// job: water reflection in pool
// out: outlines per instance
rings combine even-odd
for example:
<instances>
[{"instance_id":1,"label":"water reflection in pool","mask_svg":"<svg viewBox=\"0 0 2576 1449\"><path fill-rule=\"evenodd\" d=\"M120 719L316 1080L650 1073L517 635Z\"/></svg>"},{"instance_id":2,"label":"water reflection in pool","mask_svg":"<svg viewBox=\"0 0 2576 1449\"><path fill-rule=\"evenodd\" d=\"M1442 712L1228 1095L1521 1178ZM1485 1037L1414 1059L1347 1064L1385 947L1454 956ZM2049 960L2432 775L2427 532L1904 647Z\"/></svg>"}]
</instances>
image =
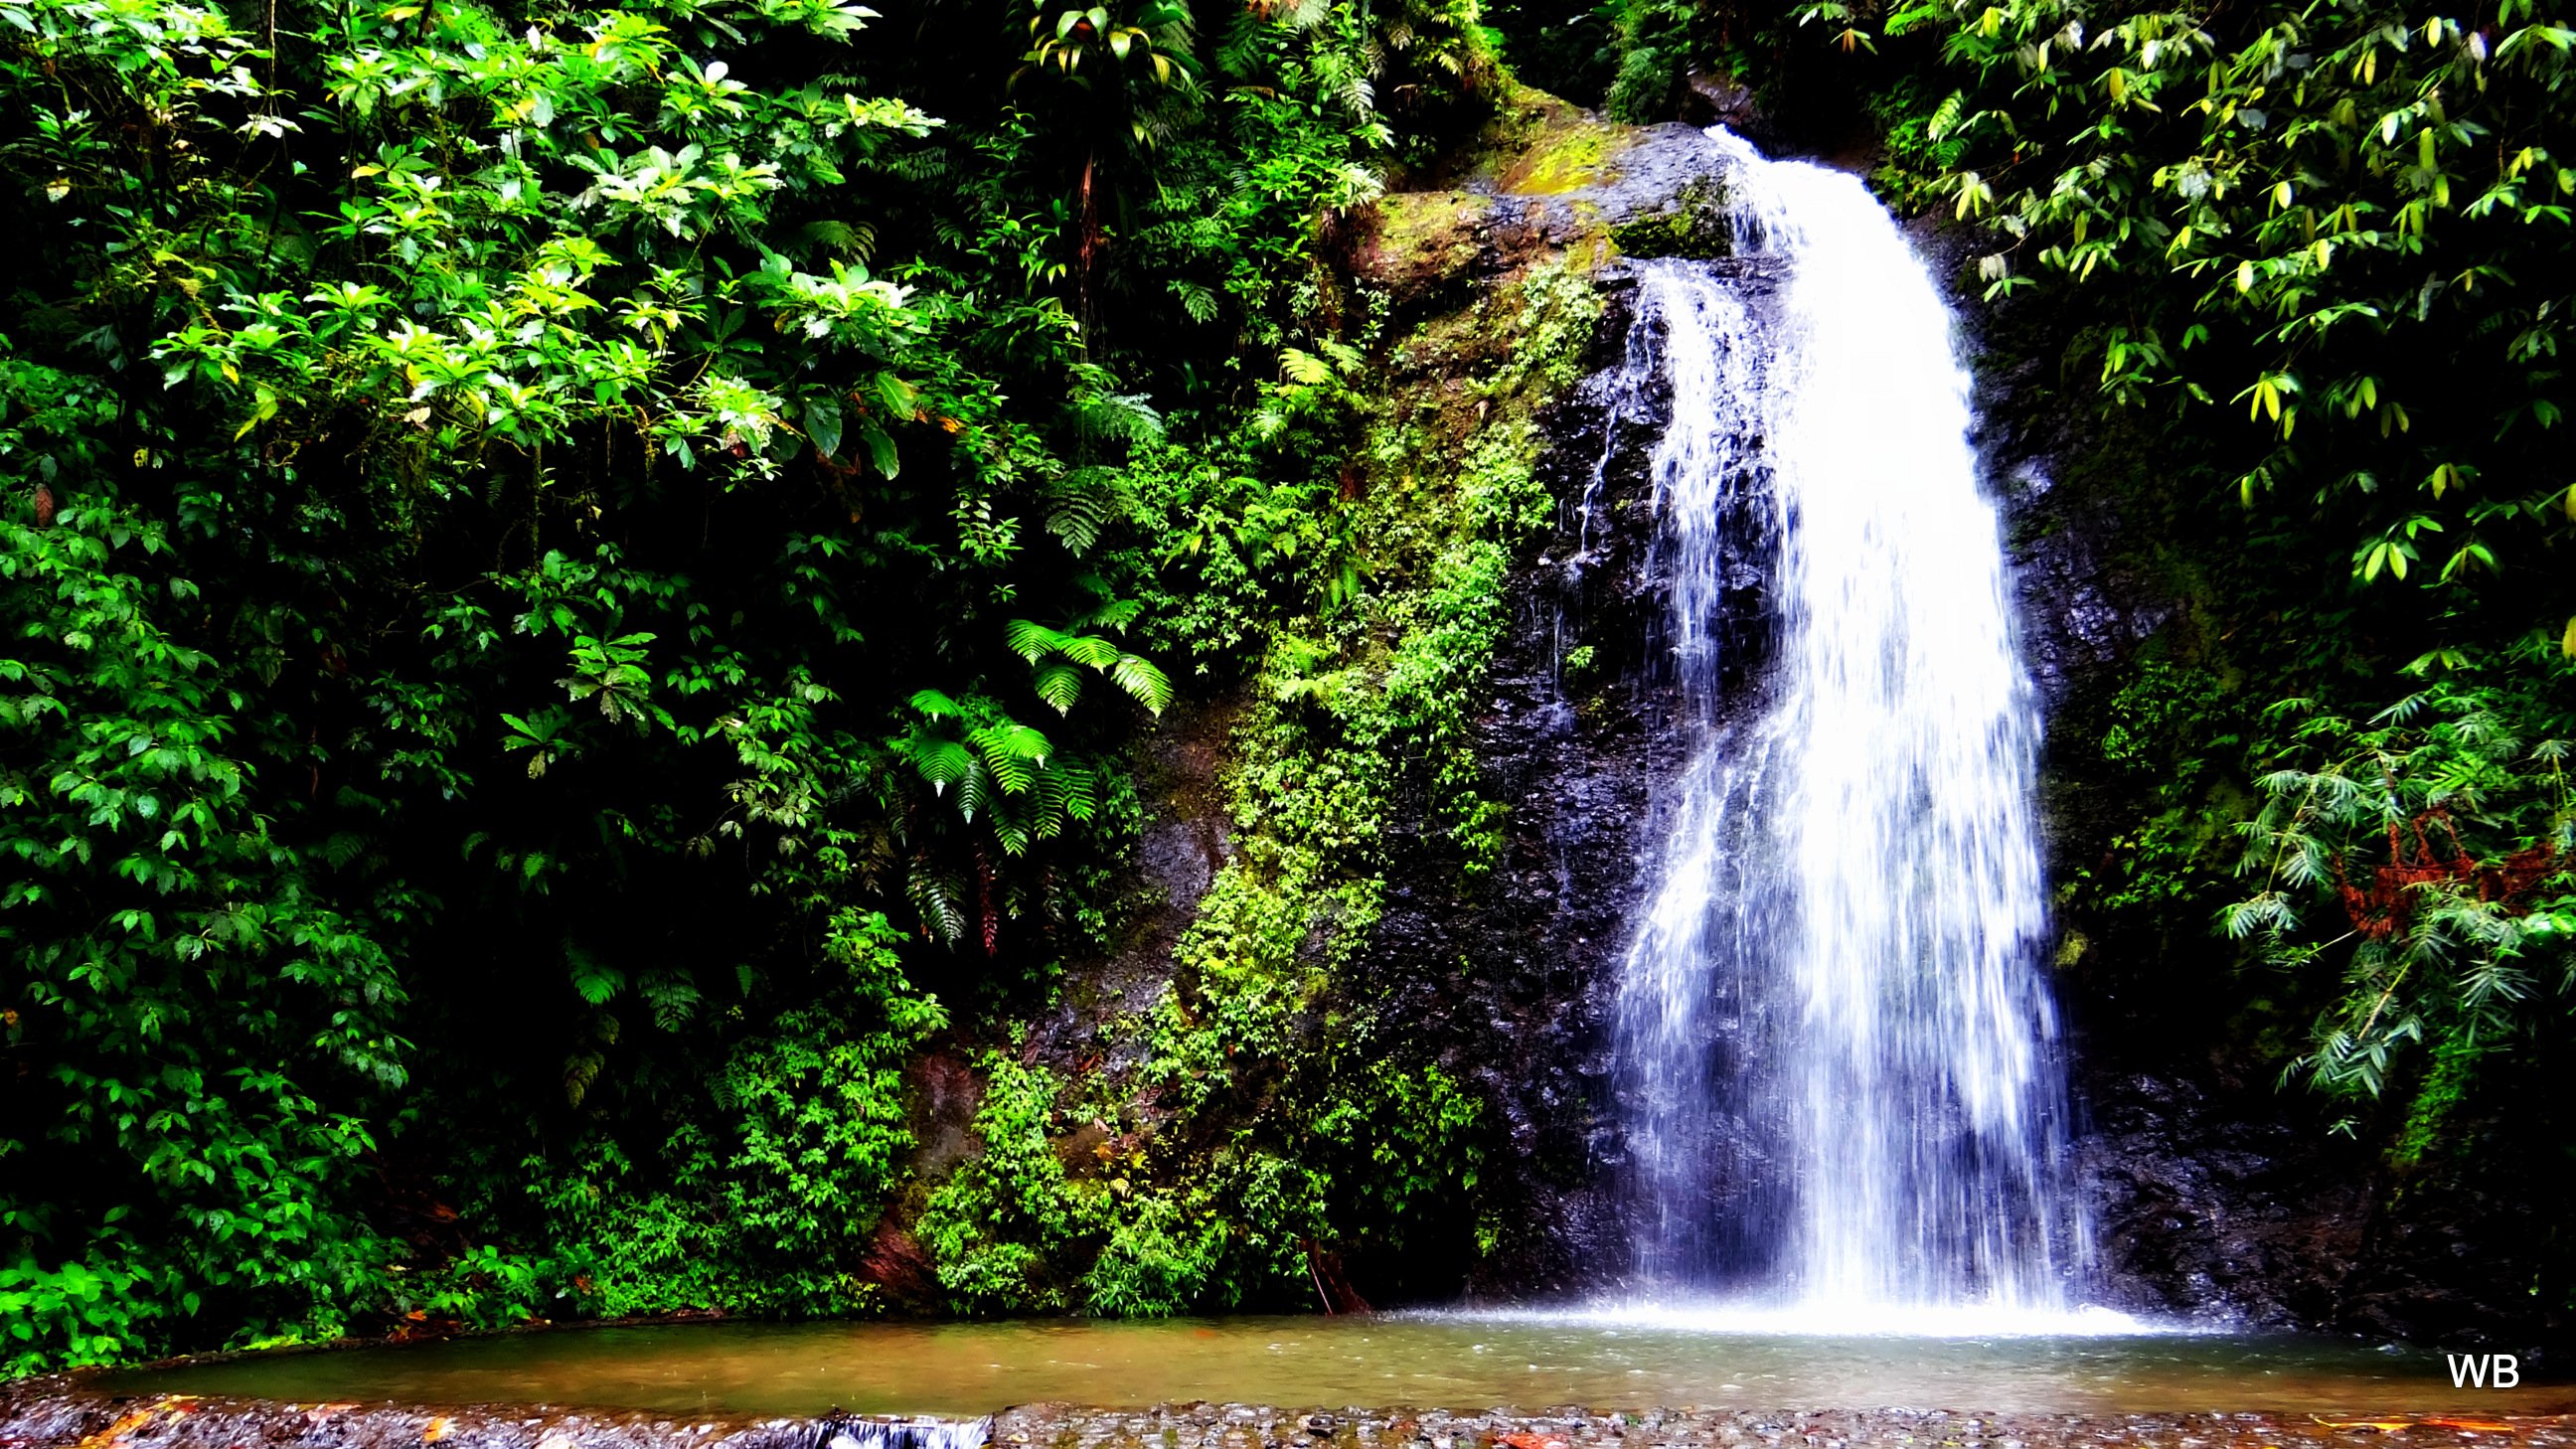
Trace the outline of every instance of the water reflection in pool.
<instances>
[{"instance_id":1,"label":"water reflection in pool","mask_svg":"<svg viewBox=\"0 0 2576 1449\"><path fill-rule=\"evenodd\" d=\"M708 1324L564 1330L409 1346L263 1356L116 1378L116 1387L298 1399L553 1403L683 1413L696 1411L984 1414L1014 1404L1055 1401L1114 1408L1203 1399L1283 1405L1535 1410L1578 1403L1600 1411L1686 1405L1762 1408L1897 1407L2080 1413L2213 1410L2360 1413L2449 1409L2525 1413L2576 1410L2576 1390L2529 1382L2512 1391L2452 1390L2439 1352L2285 1336L2141 1332L2121 1319L2059 1323L2051 1333L1834 1336L1761 1321L1597 1314L1238 1318L1130 1323L1078 1320L953 1323Z\"/></svg>"}]
</instances>

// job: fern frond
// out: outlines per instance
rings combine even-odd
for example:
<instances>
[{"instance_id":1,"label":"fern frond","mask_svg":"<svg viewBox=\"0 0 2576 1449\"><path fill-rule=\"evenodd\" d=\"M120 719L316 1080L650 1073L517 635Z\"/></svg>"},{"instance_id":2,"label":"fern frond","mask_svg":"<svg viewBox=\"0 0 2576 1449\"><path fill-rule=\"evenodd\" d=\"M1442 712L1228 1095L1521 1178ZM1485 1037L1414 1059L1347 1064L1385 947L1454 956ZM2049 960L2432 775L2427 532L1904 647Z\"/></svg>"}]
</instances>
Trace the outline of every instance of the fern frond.
<instances>
[{"instance_id":1,"label":"fern frond","mask_svg":"<svg viewBox=\"0 0 2576 1449\"><path fill-rule=\"evenodd\" d=\"M1168 678L1153 664L1141 656L1121 653L1111 668L1111 678L1123 690L1158 716L1170 702L1173 691Z\"/></svg>"},{"instance_id":2,"label":"fern frond","mask_svg":"<svg viewBox=\"0 0 2576 1449\"><path fill-rule=\"evenodd\" d=\"M994 838L1002 847L1007 856L1016 857L1024 855L1033 838L1033 833L1030 827L1018 821L997 816L994 825ZM1042 827L1034 833L1042 835L1048 833Z\"/></svg>"},{"instance_id":3,"label":"fern frond","mask_svg":"<svg viewBox=\"0 0 2576 1449\"><path fill-rule=\"evenodd\" d=\"M1104 628L1114 631L1122 631L1142 613L1143 605L1139 599L1110 600L1081 617L1081 627Z\"/></svg>"},{"instance_id":4,"label":"fern frond","mask_svg":"<svg viewBox=\"0 0 2576 1449\"><path fill-rule=\"evenodd\" d=\"M915 183L930 182L950 170L946 153L932 147L900 154L886 162L887 170L901 179Z\"/></svg>"},{"instance_id":5,"label":"fern frond","mask_svg":"<svg viewBox=\"0 0 2576 1449\"><path fill-rule=\"evenodd\" d=\"M1058 662L1039 666L1035 672L1034 687L1040 698L1063 714L1068 712L1079 696L1082 684L1080 672L1071 665Z\"/></svg>"},{"instance_id":6,"label":"fern frond","mask_svg":"<svg viewBox=\"0 0 2576 1449\"><path fill-rule=\"evenodd\" d=\"M971 824L978 810L987 807L995 794L993 777L982 758L959 744L958 749L966 755L966 767L957 779L959 793L956 800L963 819Z\"/></svg>"},{"instance_id":7,"label":"fern frond","mask_svg":"<svg viewBox=\"0 0 2576 1449\"><path fill-rule=\"evenodd\" d=\"M800 238L816 246L841 254L862 265L866 265L873 255L878 236L873 226L863 222L853 223L832 219L822 219L807 223L799 229Z\"/></svg>"},{"instance_id":8,"label":"fern frond","mask_svg":"<svg viewBox=\"0 0 2576 1449\"><path fill-rule=\"evenodd\" d=\"M1033 781L1036 771L1029 761L1011 752L985 744L982 748L982 760L1002 795L1014 795L1024 793Z\"/></svg>"},{"instance_id":9,"label":"fern frond","mask_svg":"<svg viewBox=\"0 0 2576 1449\"><path fill-rule=\"evenodd\" d=\"M1176 278L1168 283L1169 290L1178 298L1185 314L1195 322L1206 323L1215 320L1221 311L1217 292L1203 284Z\"/></svg>"},{"instance_id":10,"label":"fern frond","mask_svg":"<svg viewBox=\"0 0 2576 1449\"><path fill-rule=\"evenodd\" d=\"M2431 691L2419 691L2401 698L2373 717L2373 724L2407 723L2424 710L2432 701Z\"/></svg>"},{"instance_id":11,"label":"fern frond","mask_svg":"<svg viewBox=\"0 0 2576 1449\"><path fill-rule=\"evenodd\" d=\"M1113 666L1120 652L1114 642L1102 636L1058 634L1058 651L1074 662L1097 669L1106 670Z\"/></svg>"},{"instance_id":12,"label":"fern frond","mask_svg":"<svg viewBox=\"0 0 2576 1449\"><path fill-rule=\"evenodd\" d=\"M604 1006L624 988L626 980L623 972L599 962L584 949L568 944L565 952L572 985L583 1001L592 1006Z\"/></svg>"},{"instance_id":13,"label":"fern frond","mask_svg":"<svg viewBox=\"0 0 2576 1449\"><path fill-rule=\"evenodd\" d=\"M1289 382L1301 386L1321 386L1332 382L1335 377L1334 370L1326 361L1312 354L1296 348L1282 349L1280 360L1282 373Z\"/></svg>"},{"instance_id":14,"label":"fern frond","mask_svg":"<svg viewBox=\"0 0 2576 1449\"><path fill-rule=\"evenodd\" d=\"M1062 810L1065 815L1078 822L1087 822L1092 818L1097 806L1099 776L1095 770L1079 765L1067 765L1048 771L1047 781L1054 791L1049 806Z\"/></svg>"},{"instance_id":15,"label":"fern frond","mask_svg":"<svg viewBox=\"0 0 2576 1449\"><path fill-rule=\"evenodd\" d=\"M1006 624L1006 639L1011 650L1032 665L1052 654L1066 651L1069 644L1075 642L1072 637L1030 620L1014 619Z\"/></svg>"},{"instance_id":16,"label":"fern frond","mask_svg":"<svg viewBox=\"0 0 2576 1449\"><path fill-rule=\"evenodd\" d=\"M953 740L918 737L898 746L925 780L934 785L934 793L943 795L948 786L965 780L974 770L973 756L964 743Z\"/></svg>"},{"instance_id":17,"label":"fern frond","mask_svg":"<svg viewBox=\"0 0 2576 1449\"><path fill-rule=\"evenodd\" d=\"M906 893L931 935L943 945L954 945L966 935L968 921L962 905L963 893L958 882L947 876L916 869L906 881Z\"/></svg>"},{"instance_id":18,"label":"fern frond","mask_svg":"<svg viewBox=\"0 0 2576 1449\"><path fill-rule=\"evenodd\" d=\"M1162 419L1145 394L1121 394L1102 391L1077 395L1073 405L1074 424L1083 436L1098 441L1137 444L1157 442L1163 434Z\"/></svg>"},{"instance_id":19,"label":"fern frond","mask_svg":"<svg viewBox=\"0 0 2576 1449\"><path fill-rule=\"evenodd\" d=\"M650 1007L657 1027L665 1031L678 1031L693 1017L701 1000L701 992L684 977L669 973L656 973L639 983L638 992Z\"/></svg>"},{"instance_id":20,"label":"fern frond","mask_svg":"<svg viewBox=\"0 0 2576 1449\"><path fill-rule=\"evenodd\" d=\"M999 747L1016 758L1032 761L1041 766L1055 753L1054 746L1042 732L1032 727L1014 722L1003 727Z\"/></svg>"},{"instance_id":21,"label":"fern frond","mask_svg":"<svg viewBox=\"0 0 2576 1449\"><path fill-rule=\"evenodd\" d=\"M1056 498L1044 526L1077 556L1087 553L1096 543L1124 499L1104 489L1060 495Z\"/></svg>"}]
</instances>

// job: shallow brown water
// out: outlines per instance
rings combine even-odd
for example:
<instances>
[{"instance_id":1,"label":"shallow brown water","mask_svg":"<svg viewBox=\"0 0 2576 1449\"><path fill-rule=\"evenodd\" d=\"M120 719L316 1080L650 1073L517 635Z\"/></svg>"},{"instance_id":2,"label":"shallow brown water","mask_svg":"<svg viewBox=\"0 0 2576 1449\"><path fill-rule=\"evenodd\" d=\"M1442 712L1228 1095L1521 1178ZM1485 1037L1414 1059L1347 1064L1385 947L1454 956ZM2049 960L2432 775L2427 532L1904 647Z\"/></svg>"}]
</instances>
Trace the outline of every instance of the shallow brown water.
<instances>
[{"instance_id":1,"label":"shallow brown water","mask_svg":"<svg viewBox=\"0 0 2576 1449\"><path fill-rule=\"evenodd\" d=\"M1291 1405L1534 1410L1577 1403L1602 1412L1688 1405L1752 1408L1905 1407L2063 1413L2222 1411L2543 1413L2576 1410L2576 1387L2530 1384L2510 1391L2452 1390L2440 1353L2279 1336L2172 1334L1883 1337L1709 1329L1578 1319L1375 1316L1251 1318L1130 1323L1072 1320L963 1324L717 1324L565 1330L406 1346L267 1355L113 1378L118 1390L244 1395L305 1401L544 1402L665 1412L986 1414L1012 1404L1052 1401L1112 1408L1204 1400Z\"/></svg>"}]
</instances>

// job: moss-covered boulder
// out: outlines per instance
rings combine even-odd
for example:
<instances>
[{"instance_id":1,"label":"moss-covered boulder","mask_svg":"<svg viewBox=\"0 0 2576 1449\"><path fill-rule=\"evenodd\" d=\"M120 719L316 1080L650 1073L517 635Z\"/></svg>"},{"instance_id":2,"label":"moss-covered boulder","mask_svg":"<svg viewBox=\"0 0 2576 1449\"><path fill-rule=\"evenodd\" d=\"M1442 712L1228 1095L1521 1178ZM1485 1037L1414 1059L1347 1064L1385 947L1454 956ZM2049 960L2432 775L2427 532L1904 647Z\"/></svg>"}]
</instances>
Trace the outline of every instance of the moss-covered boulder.
<instances>
[{"instance_id":1,"label":"moss-covered boulder","mask_svg":"<svg viewBox=\"0 0 2576 1449\"><path fill-rule=\"evenodd\" d=\"M1733 227L1726 211L1726 192L1723 180L1715 174L1694 178L1676 195L1668 208L1633 217L1610 228L1610 237L1624 255L1643 258L1670 257L1708 261L1733 253Z\"/></svg>"}]
</instances>

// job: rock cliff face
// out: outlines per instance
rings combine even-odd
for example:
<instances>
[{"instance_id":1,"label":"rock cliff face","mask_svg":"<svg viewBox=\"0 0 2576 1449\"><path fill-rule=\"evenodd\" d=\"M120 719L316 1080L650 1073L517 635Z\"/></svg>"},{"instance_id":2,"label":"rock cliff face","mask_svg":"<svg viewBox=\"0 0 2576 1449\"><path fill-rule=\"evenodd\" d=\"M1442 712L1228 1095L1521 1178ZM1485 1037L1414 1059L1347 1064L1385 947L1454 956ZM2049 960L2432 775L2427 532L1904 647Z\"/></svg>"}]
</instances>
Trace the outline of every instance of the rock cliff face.
<instances>
[{"instance_id":1,"label":"rock cliff face","mask_svg":"<svg viewBox=\"0 0 2576 1449\"><path fill-rule=\"evenodd\" d=\"M1664 824L1661 783L1680 771L1684 734L1670 726L1677 697L1660 651L1667 585L1657 574L1649 456L1669 417L1668 396L1617 409L1610 400L1629 340L1637 255L1723 256L1729 235L1710 147L1695 127L1616 128L1555 113L1536 117L1540 138L1512 158L1426 179L1456 188L1387 198L1387 231L1362 266L1403 304L1434 286L1470 286L1526 246L1587 250L1601 259L1589 276L1604 303L1581 382L1544 410L1538 474L1555 501L1553 524L1527 546L1507 588L1513 615L1473 707L1472 738L1484 796L1508 805L1499 864L1480 890L1461 893L1434 828L1420 813L1396 821L1385 908L1362 958L1361 974L1382 983L1388 1015L1439 1044L1438 1056L1480 1086L1510 1149L1481 1182L1510 1224L1466 1288L1478 1300L1554 1300L1612 1287L1629 1254L1615 1182L1625 1152L1610 1099L1607 1015L1618 967ZM1450 217L1456 239L1445 252L1402 233L1425 211ZM1454 268L1435 282L1426 262Z\"/></svg>"},{"instance_id":2,"label":"rock cliff face","mask_svg":"<svg viewBox=\"0 0 2576 1449\"><path fill-rule=\"evenodd\" d=\"M1455 1043L1506 1123L1513 1153L1502 1188L1519 1201L1531 1229L1485 1266L1476 1290L1492 1297L1560 1296L1598 1288L1624 1259L1626 1234L1610 1184L1624 1152L1607 1097L1609 1002L1632 911L1640 904L1659 823L1656 784L1681 768L1680 733L1664 726L1670 702L1651 653L1665 597L1650 568L1657 529L1643 462L1665 420L1657 413L1613 415L1603 394L1628 325L1628 280L1614 268L1597 279L1610 293L1590 380L1551 409L1542 473L1559 502L1556 523L1513 579L1514 625L1499 651L1473 730L1487 794L1510 804L1503 858L1490 891L1463 899L1421 864L1438 859L1436 850L1399 848L1389 907L1369 951L1370 969L1404 981L1399 1011Z\"/></svg>"},{"instance_id":3,"label":"rock cliff face","mask_svg":"<svg viewBox=\"0 0 2576 1449\"><path fill-rule=\"evenodd\" d=\"M1317 1258L1325 1302L1465 1292L1481 1301L1561 1299L1614 1286L1629 1257L1615 1182L1626 1153L1609 1096L1608 1009L1684 739L1657 637L1666 611L1647 461L1670 403L1654 394L1607 406L1627 346L1636 254L1710 257L1756 294L1768 283L1750 263L1727 258L1710 153L1692 127L1610 127L1540 97L1522 97L1469 153L1415 177L1348 229L1348 272L1398 331L1477 312L1536 264L1576 261L1603 305L1581 381L1540 412L1537 474L1556 504L1552 522L1526 541L1503 589L1511 614L1468 707L1467 734L1483 797L1506 806L1489 874L1463 885L1452 825L1414 771L1380 823L1374 919L1316 1015L1361 1003L1419 1059L1473 1086L1493 1148L1476 1182L1480 1248L1464 1285ZM2524 1258L2510 1243L2542 1233L2529 1188L2491 1182L2398 1198L2362 1149L2329 1137L2308 1104L2273 1090L2270 1067L2216 1021L2247 994L2221 944L2188 925L2161 942L2094 943L2069 919L2057 954L2083 1124L2081 1167L2098 1216L2102 1295L2132 1310L2529 1348L2537 1341ZM2055 880L2104 862L2138 805L2100 762L2102 703L2131 676L2140 647L2192 611L2182 588L2146 564L2157 520L2124 518L2117 490L2058 477L2091 443L2063 433L2013 336L1966 308L1986 356L1984 445L2013 541L2027 654L2054 718L2044 799ZM1241 700L1167 723L1147 738L1141 888L1155 902L1118 958L1076 970L1028 1049L1065 1070L1133 1071L1114 1023L1141 1016L1181 975L1172 958L1212 881L1239 852L1223 803ZM1390 397L1456 393L1467 363L1399 351L1379 384Z\"/></svg>"},{"instance_id":4,"label":"rock cliff face","mask_svg":"<svg viewBox=\"0 0 2576 1449\"><path fill-rule=\"evenodd\" d=\"M1655 645L1665 588L1655 571L1647 456L1667 417L1659 406L1615 415L1605 404L1627 324L1632 275L1617 263L1595 274L1608 299L1591 378L1551 410L1545 474L1562 505L1558 522L1513 581L1520 621L1499 655L1476 743L1493 795L1514 804L1502 889L1468 901L1401 875L1369 960L1408 981L1407 1011L1479 1061L1478 1078L1507 1115L1516 1156L1504 1185L1538 1228L1488 1265L1481 1289L1496 1296L1550 1296L1608 1285L1627 1258L1614 1181L1625 1152L1607 1096L1607 1007L1661 826L1658 785L1682 764ZM2082 1117L2081 1171L2098 1216L2101 1296L2133 1311L2414 1339L2508 1344L2536 1353L2549 1330L2531 1311L2532 1250L2544 1232L2529 1183L2479 1180L2398 1192L2363 1147L2332 1135L2313 1104L2274 1089L2275 1065L2215 1028L2254 989L2232 972L2225 943L2184 929L2149 953L2101 949L2061 922L2060 979ZM2053 878L2068 879L2100 859L2135 806L2102 776L2096 713L2130 676L2142 646L2189 614L2194 602L2148 564L2159 519L2126 519L2113 491L2054 476L2085 448L2015 392L2033 366L2011 362L2008 341L1986 379L1984 443L2013 541L2028 662L2063 731L2051 746L2046 784ZM1709 163L1687 130L1665 128L1642 135L1625 202L1656 217L1687 217ZM1488 963L1485 974L1461 978L1405 966L1448 959ZM1759 290L1742 263L1721 263Z\"/></svg>"}]
</instances>

